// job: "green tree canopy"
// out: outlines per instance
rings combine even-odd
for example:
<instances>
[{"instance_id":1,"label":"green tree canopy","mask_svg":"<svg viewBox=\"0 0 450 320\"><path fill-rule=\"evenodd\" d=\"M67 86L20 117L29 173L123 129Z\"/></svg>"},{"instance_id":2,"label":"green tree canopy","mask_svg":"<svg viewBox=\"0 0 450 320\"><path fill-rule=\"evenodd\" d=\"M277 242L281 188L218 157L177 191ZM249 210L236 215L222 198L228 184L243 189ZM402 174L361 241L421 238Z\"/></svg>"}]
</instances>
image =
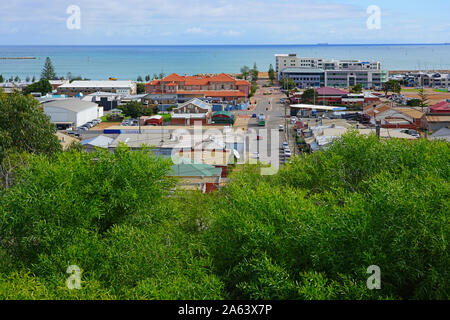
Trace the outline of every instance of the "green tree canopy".
<instances>
[{"instance_id":1,"label":"green tree canopy","mask_svg":"<svg viewBox=\"0 0 450 320\"><path fill-rule=\"evenodd\" d=\"M419 102L420 100L419 107L421 107L422 111L429 106L429 101L428 96L423 88L421 88L418 93L419 97L420 97Z\"/></svg>"},{"instance_id":2,"label":"green tree canopy","mask_svg":"<svg viewBox=\"0 0 450 320\"><path fill-rule=\"evenodd\" d=\"M419 99L411 99L407 101L407 105L412 107L416 107L420 106L421 102L421 100Z\"/></svg>"},{"instance_id":3,"label":"green tree canopy","mask_svg":"<svg viewBox=\"0 0 450 320\"><path fill-rule=\"evenodd\" d=\"M357 85L353 86L351 92L354 93L361 93L363 89L363 88L362 84L355 84Z\"/></svg>"},{"instance_id":4,"label":"green tree canopy","mask_svg":"<svg viewBox=\"0 0 450 320\"><path fill-rule=\"evenodd\" d=\"M60 143L55 135L56 131L55 125L51 123L49 118L42 111L37 100L30 96L25 96L18 93L0 94L0 137L0 164L7 153L21 152L25 152L37 154L45 154L50 155L61 151Z\"/></svg>"},{"instance_id":5,"label":"green tree canopy","mask_svg":"<svg viewBox=\"0 0 450 320\"><path fill-rule=\"evenodd\" d=\"M401 93L401 86L398 80L390 80L382 84L382 91L384 91L387 96L388 92L391 92L399 94Z\"/></svg>"},{"instance_id":6,"label":"green tree canopy","mask_svg":"<svg viewBox=\"0 0 450 320\"><path fill-rule=\"evenodd\" d=\"M268 70L269 79L271 82L272 84L273 82L274 81L276 76L275 77L275 72L273 68L272 64L270 64L269 71Z\"/></svg>"},{"instance_id":7,"label":"green tree canopy","mask_svg":"<svg viewBox=\"0 0 450 320\"><path fill-rule=\"evenodd\" d=\"M302 95L302 101L306 103L310 103L310 104L317 100L318 96L317 91L314 89L308 89L304 91Z\"/></svg>"},{"instance_id":8,"label":"green tree canopy","mask_svg":"<svg viewBox=\"0 0 450 320\"><path fill-rule=\"evenodd\" d=\"M43 95L47 95L45 94L50 93L53 91L53 87L47 79L41 79L40 81L32 83L33 84L29 85L23 89L23 94L28 95L26 94L35 93L40 93Z\"/></svg>"},{"instance_id":9,"label":"green tree canopy","mask_svg":"<svg viewBox=\"0 0 450 320\"><path fill-rule=\"evenodd\" d=\"M297 87L296 83L295 82L292 78L288 77L285 77L280 80L280 85L282 89L291 90Z\"/></svg>"},{"instance_id":10,"label":"green tree canopy","mask_svg":"<svg viewBox=\"0 0 450 320\"><path fill-rule=\"evenodd\" d=\"M259 72L255 61L253 68L253 69L250 70L252 81L255 82L257 81L259 76Z\"/></svg>"},{"instance_id":11,"label":"green tree canopy","mask_svg":"<svg viewBox=\"0 0 450 320\"><path fill-rule=\"evenodd\" d=\"M282 299L351 299L435 299L448 300L450 294L448 284L449 192L449 161L448 141L429 141L379 140L375 135L363 136L350 132L321 152L294 158L275 175L262 177L257 166L245 166L231 175L230 184L213 194L173 191L173 181L167 178L171 164L162 158L153 157L147 150L133 152L121 146L114 154L103 151L91 154L82 152L59 153L57 157L33 156L17 174L18 183L0 195L0 299L249 299L253 300ZM82 290L68 290L65 286L68 265L78 265L82 270ZM373 265L381 267L381 290L369 290L366 285L368 277L367 268Z\"/></svg>"},{"instance_id":12,"label":"green tree canopy","mask_svg":"<svg viewBox=\"0 0 450 320\"><path fill-rule=\"evenodd\" d=\"M57 78L56 73L50 58L48 57L47 56L41 75L41 79L54 80Z\"/></svg>"},{"instance_id":13,"label":"green tree canopy","mask_svg":"<svg viewBox=\"0 0 450 320\"><path fill-rule=\"evenodd\" d=\"M251 69L247 66L243 66L240 71L242 76L245 80L247 80L250 70Z\"/></svg>"},{"instance_id":14,"label":"green tree canopy","mask_svg":"<svg viewBox=\"0 0 450 320\"><path fill-rule=\"evenodd\" d=\"M144 94L146 91L146 84L144 83L137 83L137 94Z\"/></svg>"},{"instance_id":15,"label":"green tree canopy","mask_svg":"<svg viewBox=\"0 0 450 320\"><path fill-rule=\"evenodd\" d=\"M122 111L125 116L137 119L141 117L142 116L147 115L148 112L144 106L139 102L135 101L131 101L119 107Z\"/></svg>"}]
</instances>

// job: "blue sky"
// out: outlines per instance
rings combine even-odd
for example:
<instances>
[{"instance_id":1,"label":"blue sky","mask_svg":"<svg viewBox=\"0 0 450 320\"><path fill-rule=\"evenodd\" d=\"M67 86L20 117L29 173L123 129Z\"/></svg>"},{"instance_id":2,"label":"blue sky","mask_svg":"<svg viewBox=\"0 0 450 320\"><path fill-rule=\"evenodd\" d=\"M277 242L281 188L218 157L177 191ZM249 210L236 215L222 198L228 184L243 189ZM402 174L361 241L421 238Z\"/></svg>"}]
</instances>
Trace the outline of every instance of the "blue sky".
<instances>
[{"instance_id":1,"label":"blue sky","mask_svg":"<svg viewBox=\"0 0 450 320\"><path fill-rule=\"evenodd\" d=\"M345 44L386 43L435 43L450 42L450 0L419 1L415 0L348 0L332 1L294 0L113 0L0 0L0 45L129 45L133 44L144 45L247 44L311 44L322 43ZM69 16L66 11L70 5L78 5L81 11L81 30L69 30L65 24ZM381 10L381 30L368 30L366 23L369 16L366 11L370 5L377 5Z\"/></svg>"}]
</instances>

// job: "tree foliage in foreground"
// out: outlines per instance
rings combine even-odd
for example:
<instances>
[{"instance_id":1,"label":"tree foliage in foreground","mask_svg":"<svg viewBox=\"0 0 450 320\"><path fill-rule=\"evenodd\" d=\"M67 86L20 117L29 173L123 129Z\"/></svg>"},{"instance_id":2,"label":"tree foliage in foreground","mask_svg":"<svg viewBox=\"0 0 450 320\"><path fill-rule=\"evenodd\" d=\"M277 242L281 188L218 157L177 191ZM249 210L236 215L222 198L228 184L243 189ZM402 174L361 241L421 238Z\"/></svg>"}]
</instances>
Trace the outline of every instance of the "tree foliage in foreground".
<instances>
[{"instance_id":1,"label":"tree foliage in foreground","mask_svg":"<svg viewBox=\"0 0 450 320\"><path fill-rule=\"evenodd\" d=\"M0 166L8 153L24 152L51 155L62 150L60 144L55 134L56 130L55 125L51 123L49 117L43 113L37 100L30 96L24 96L18 93L8 94L10 95L0 93Z\"/></svg>"},{"instance_id":2,"label":"tree foliage in foreground","mask_svg":"<svg viewBox=\"0 0 450 320\"><path fill-rule=\"evenodd\" d=\"M260 177L258 168L250 167L234 174L231 184L217 193L208 195L178 192L167 196L174 183L165 177L171 164L154 158L147 153L121 149L116 153L89 154L76 152L59 154L56 160L36 155L18 174L19 183L0 194L0 298L7 299L352 299L449 299L449 259L448 246L450 205L449 200L450 152L448 142L378 140L375 136L365 137L350 133L325 151L295 159L274 177ZM82 291L65 289L68 265L78 265L82 270ZM382 290L368 291L366 270L371 264L381 267Z\"/></svg>"}]
</instances>

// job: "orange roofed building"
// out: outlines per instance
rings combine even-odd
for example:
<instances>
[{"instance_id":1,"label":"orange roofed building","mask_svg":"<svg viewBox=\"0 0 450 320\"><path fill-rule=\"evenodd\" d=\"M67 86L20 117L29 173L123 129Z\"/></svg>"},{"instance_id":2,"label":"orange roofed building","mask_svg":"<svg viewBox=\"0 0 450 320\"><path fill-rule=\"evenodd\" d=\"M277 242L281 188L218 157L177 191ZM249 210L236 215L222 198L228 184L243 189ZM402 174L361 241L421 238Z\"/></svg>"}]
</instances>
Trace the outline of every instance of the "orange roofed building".
<instances>
[{"instance_id":1,"label":"orange roofed building","mask_svg":"<svg viewBox=\"0 0 450 320\"><path fill-rule=\"evenodd\" d=\"M250 92L251 82L244 80L238 80L224 73L211 76L181 76L175 73L174 73L160 80L154 80L146 84L146 94L169 94L181 96L187 99L194 98L208 98L214 101L241 101L246 100Z\"/></svg>"}]
</instances>

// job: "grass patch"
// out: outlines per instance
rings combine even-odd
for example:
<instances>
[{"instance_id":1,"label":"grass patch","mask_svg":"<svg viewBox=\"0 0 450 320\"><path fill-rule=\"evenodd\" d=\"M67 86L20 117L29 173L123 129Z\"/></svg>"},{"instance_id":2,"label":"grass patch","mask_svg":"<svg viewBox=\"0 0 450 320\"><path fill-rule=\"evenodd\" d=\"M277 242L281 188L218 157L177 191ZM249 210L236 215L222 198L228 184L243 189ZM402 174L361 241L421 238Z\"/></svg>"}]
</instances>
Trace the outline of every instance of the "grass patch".
<instances>
[{"instance_id":1,"label":"grass patch","mask_svg":"<svg viewBox=\"0 0 450 320\"><path fill-rule=\"evenodd\" d=\"M402 92L408 92L415 93L419 92L419 89L407 88L402 88Z\"/></svg>"},{"instance_id":2,"label":"grass patch","mask_svg":"<svg viewBox=\"0 0 450 320\"><path fill-rule=\"evenodd\" d=\"M171 114L159 114L163 117L163 121L165 122L169 122L171 119Z\"/></svg>"}]
</instances>

